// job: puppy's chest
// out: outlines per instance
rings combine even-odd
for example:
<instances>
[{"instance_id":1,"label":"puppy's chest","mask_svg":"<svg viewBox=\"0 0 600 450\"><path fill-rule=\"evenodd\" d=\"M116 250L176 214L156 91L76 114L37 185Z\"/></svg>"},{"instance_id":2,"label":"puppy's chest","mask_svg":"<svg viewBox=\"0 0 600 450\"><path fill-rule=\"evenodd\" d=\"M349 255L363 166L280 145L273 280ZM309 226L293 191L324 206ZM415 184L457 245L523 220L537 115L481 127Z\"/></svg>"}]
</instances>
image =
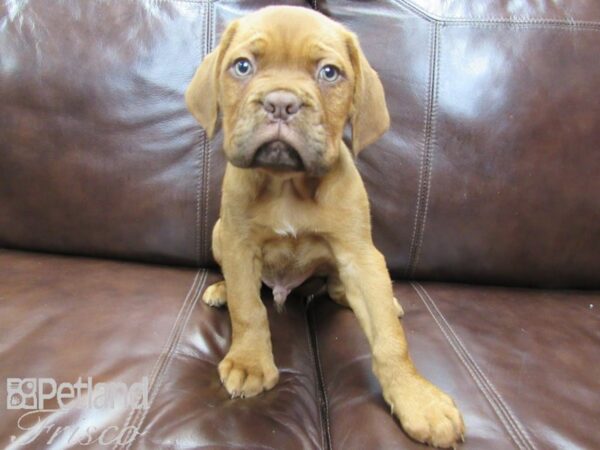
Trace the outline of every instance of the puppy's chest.
<instances>
[{"instance_id":1,"label":"puppy's chest","mask_svg":"<svg viewBox=\"0 0 600 450\"><path fill-rule=\"evenodd\" d=\"M297 237L278 237L265 241L262 246L262 281L272 289L275 302L278 306L282 306L290 292L314 275L324 276L331 272L333 265L333 260L328 246L324 239L317 236L304 235Z\"/></svg>"},{"instance_id":2,"label":"puppy's chest","mask_svg":"<svg viewBox=\"0 0 600 450\"><path fill-rule=\"evenodd\" d=\"M264 240L271 238L289 238L298 239L306 235L313 235L317 234L321 231L318 207L311 202L299 200L291 195L282 195L281 197L273 198L266 198L253 207L250 213L250 219L254 233L258 235Z\"/></svg>"},{"instance_id":3,"label":"puppy's chest","mask_svg":"<svg viewBox=\"0 0 600 450\"><path fill-rule=\"evenodd\" d=\"M283 304L291 290L292 290L317 273L324 274L332 267L332 259L329 247L323 236L323 212L315 201L305 196L290 182L277 186L269 186L258 201L254 203L249 211L249 217L253 236L261 243L262 261L262 281L273 290L274 299L279 306Z\"/></svg>"}]
</instances>

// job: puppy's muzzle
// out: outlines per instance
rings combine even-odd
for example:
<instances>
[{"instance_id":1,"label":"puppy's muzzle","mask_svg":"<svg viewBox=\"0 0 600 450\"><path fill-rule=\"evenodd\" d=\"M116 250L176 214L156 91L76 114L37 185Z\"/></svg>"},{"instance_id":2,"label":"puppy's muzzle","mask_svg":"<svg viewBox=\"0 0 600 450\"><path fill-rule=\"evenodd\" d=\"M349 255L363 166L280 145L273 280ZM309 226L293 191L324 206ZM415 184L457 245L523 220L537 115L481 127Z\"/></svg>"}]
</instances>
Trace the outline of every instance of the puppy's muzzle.
<instances>
[{"instance_id":1,"label":"puppy's muzzle","mask_svg":"<svg viewBox=\"0 0 600 450\"><path fill-rule=\"evenodd\" d=\"M291 92L284 90L275 90L264 96L262 103L263 107L271 127L276 126L278 137L269 139L266 142L259 146L254 155L252 162L252 167L260 167L282 172L293 171L303 171L305 168L301 157L298 151L280 135L282 129L287 129L287 125L301 109L302 105L301 99Z\"/></svg>"},{"instance_id":2,"label":"puppy's muzzle","mask_svg":"<svg viewBox=\"0 0 600 450\"><path fill-rule=\"evenodd\" d=\"M280 140L276 140L262 145L257 149L252 162L252 167L258 167L265 168L277 171L304 171L304 165L298 152L290 145Z\"/></svg>"}]
</instances>

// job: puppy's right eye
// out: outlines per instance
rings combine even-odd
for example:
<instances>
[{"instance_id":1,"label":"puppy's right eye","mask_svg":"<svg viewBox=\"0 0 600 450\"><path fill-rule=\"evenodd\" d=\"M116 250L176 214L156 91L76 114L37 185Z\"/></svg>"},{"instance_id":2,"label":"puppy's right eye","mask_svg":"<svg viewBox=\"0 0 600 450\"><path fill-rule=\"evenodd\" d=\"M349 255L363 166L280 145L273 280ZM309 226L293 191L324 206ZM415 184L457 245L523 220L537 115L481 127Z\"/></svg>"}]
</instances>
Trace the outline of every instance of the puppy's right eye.
<instances>
[{"instance_id":1,"label":"puppy's right eye","mask_svg":"<svg viewBox=\"0 0 600 450\"><path fill-rule=\"evenodd\" d=\"M253 73L253 68L252 64L249 59L245 58L239 58L234 61L233 67L233 71L236 77L241 78L247 77Z\"/></svg>"}]
</instances>

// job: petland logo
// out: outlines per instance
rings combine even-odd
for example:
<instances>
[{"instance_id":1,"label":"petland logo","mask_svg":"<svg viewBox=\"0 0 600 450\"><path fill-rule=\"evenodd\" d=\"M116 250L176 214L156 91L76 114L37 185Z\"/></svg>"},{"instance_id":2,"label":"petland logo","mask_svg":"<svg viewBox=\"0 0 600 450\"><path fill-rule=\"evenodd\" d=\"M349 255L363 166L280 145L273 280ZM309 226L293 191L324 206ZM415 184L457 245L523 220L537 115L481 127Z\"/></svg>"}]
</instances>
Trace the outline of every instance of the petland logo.
<instances>
[{"instance_id":1,"label":"petland logo","mask_svg":"<svg viewBox=\"0 0 600 450\"><path fill-rule=\"evenodd\" d=\"M7 410L44 410L48 401L55 399L59 409L79 408L98 409L125 407L137 409L148 409L148 378L144 377L141 382L135 383L128 387L124 382L94 383L92 377L88 377L85 382L80 376L74 384L65 382L58 384L53 378L7 378Z\"/></svg>"},{"instance_id":2,"label":"petland logo","mask_svg":"<svg viewBox=\"0 0 600 450\"><path fill-rule=\"evenodd\" d=\"M116 426L108 426L103 429L95 426L59 425L52 422L53 418L62 416L52 412L76 409L102 410L115 409L137 410L149 408L149 384L148 377L144 377L141 381L130 385L120 382L94 383L92 377L83 378L79 377L75 383L59 382L52 378L7 378L6 383L7 392L6 405L7 410L25 410L16 423L19 429L24 432L21 436L11 436L12 446L19 447L46 438L46 446L59 442L66 442L70 445L78 444L84 446L93 444L106 445L126 445L142 434L133 425L120 428Z\"/></svg>"}]
</instances>

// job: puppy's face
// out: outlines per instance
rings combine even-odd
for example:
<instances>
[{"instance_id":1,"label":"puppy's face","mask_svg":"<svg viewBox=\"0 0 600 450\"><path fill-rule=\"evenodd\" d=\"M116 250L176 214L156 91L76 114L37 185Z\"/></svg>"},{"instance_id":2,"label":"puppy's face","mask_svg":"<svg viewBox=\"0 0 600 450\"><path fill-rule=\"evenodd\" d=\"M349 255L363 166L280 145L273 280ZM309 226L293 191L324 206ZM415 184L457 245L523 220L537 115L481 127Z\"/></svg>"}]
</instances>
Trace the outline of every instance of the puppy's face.
<instances>
[{"instance_id":1,"label":"puppy's face","mask_svg":"<svg viewBox=\"0 0 600 450\"><path fill-rule=\"evenodd\" d=\"M224 137L224 150L230 163L240 168L256 168L276 173L305 172L311 176L322 176L332 167L339 155L344 127L349 121L353 129L353 146L355 153L376 139L387 129L389 121L381 83L362 54L355 36L338 24L311 10L293 7L268 7L231 23L225 31L217 49L207 56L197 71L186 93L188 106L210 136L214 133L220 111Z\"/></svg>"}]
</instances>

